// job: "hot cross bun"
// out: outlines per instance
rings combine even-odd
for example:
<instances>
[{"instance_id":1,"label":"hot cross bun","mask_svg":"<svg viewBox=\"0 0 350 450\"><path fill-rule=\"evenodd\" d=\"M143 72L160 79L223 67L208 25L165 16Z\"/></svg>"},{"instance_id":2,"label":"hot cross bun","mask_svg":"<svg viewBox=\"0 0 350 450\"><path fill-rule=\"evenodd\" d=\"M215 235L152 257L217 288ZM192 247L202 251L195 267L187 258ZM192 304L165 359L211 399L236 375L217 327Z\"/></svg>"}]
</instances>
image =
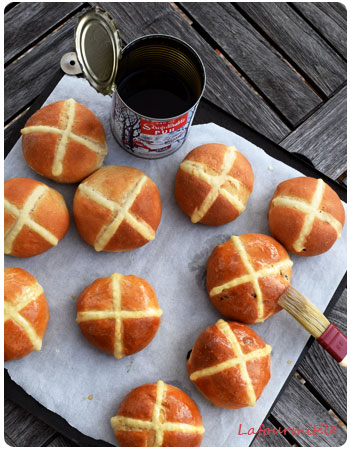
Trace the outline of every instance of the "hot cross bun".
<instances>
[{"instance_id":1,"label":"hot cross bun","mask_svg":"<svg viewBox=\"0 0 350 450\"><path fill-rule=\"evenodd\" d=\"M227 318L251 324L261 322L281 310L277 302L290 283L292 272L292 263L285 249L274 239L265 235L252 233L239 236L233 236L223 244L216 247L210 256L207 263L207 288L209 296L214 306Z\"/></svg>"},{"instance_id":2,"label":"hot cross bun","mask_svg":"<svg viewBox=\"0 0 350 450\"><path fill-rule=\"evenodd\" d=\"M104 166L86 179L79 185L74 198L73 212L77 229L84 240L98 251L116 252L130 250L140 247L153 240L161 218L161 202L159 192L156 185L146 174L135 168L122 166Z\"/></svg>"},{"instance_id":3,"label":"hot cross bun","mask_svg":"<svg viewBox=\"0 0 350 450\"><path fill-rule=\"evenodd\" d=\"M202 394L212 403L217 406L230 409L237 409L249 406L254 406L262 393L270 378L270 358L271 346L267 345L255 332L246 325L236 322L227 322L221 319L216 324L209 327L202 332L196 341L187 364L188 371L190 378Z\"/></svg>"},{"instance_id":4,"label":"hot cross bun","mask_svg":"<svg viewBox=\"0 0 350 450\"><path fill-rule=\"evenodd\" d=\"M312 256L321 254L329 250L337 239L340 238L345 221L345 215L344 208L336 192L321 179L306 177L299 177L287 180L279 184L273 196L269 206L268 219L271 233L292 253L304 256Z\"/></svg>"},{"instance_id":5,"label":"hot cross bun","mask_svg":"<svg viewBox=\"0 0 350 450\"><path fill-rule=\"evenodd\" d=\"M4 185L4 223L5 239L4 248L5 254L20 257L30 257L44 252L57 244L65 235L68 230L70 221L68 210L63 197L60 193L41 182L27 178L13 178L6 181Z\"/></svg>"},{"instance_id":6,"label":"hot cross bun","mask_svg":"<svg viewBox=\"0 0 350 450\"><path fill-rule=\"evenodd\" d=\"M49 319L49 310L45 295L42 287L32 275L26 271L20 268L4 268L4 355L5 361L19 359L29 354L34 350L40 350L42 346L42 342Z\"/></svg>"},{"instance_id":7,"label":"hot cross bun","mask_svg":"<svg viewBox=\"0 0 350 450\"><path fill-rule=\"evenodd\" d=\"M184 159L177 172L175 184L175 193L177 202L180 207L191 219L194 224L198 222L208 225L222 225L234 220L245 210L248 199L253 189L254 177L249 161L234 147L221 144L206 144L193 149Z\"/></svg>"},{"instance_id":8,"label":"hot cross bun","mask_svg":"<svg viewBox=\"0 0 350 450\"><path fill-rule=\"evenodd\" d=\"M115 358L119 359L123 357L140 351L150 343L156 334L160 325L162 312L160 308L154 291L150 284L141 278L131 275L125 276L115 273L108 277L97 279L82 292L77 301L77 321L84 337L93 345L106 353L113 354Z\"/></svg>"},{"instance_id":9,"label":"hot cross bun","mask_svg":"<svg viewBox=\"0 0 350 450\"><path fill-rule=\"evenodd\" d=\"M24 158L30 167L41 175L60 183L74 183L80 181L101 166L108 151L106 141L104 128L99 120L89 109L72 99L51 103L37 111L27 122L22 130L22 146Z\"/></svg>"},{"instance_id":10,"label":"hot cross bun","mask_svg":"<svg viewBox=\"0 0 350 450\"><path fill-rule=\"evenodd\" d=\"M120 404L117 415L111 418L111 423L116 439L121 446L144 447L183 447L200 446L204 430L200 411L193 400L181 390L158 380L157 384L146 384L138 387L129 393Z\"/></svg>"}]
</instances>

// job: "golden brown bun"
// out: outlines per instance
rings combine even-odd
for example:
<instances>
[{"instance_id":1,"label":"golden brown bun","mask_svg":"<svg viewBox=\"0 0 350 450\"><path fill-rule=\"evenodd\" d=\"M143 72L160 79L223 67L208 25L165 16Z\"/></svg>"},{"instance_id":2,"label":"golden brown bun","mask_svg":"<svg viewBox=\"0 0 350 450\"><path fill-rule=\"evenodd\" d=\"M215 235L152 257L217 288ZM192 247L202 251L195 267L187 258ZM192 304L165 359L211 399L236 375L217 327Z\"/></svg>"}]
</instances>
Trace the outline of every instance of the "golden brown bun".
<instances>
[{"instance_id":1,"label":"golden brown bun","mask_svg":"<svg viewBox=\"0 0 350 450\"><path fill-rule=\"evenodd\" d=\"M82 292L77 301L77 321L84 336L92 345L105 352L114 355L117 359L140 351L150 343L156 334L160 325L162 311L159 307L155 293L150 284L141 278L132 275L126 276L115 273L109 277L97 279Z\"/></svg>"},{"instance_id":2,"label":"golden brown bun","mask_svg":"<svg viewBox=\"0 0 350 450\"><path fill-rule=\"evenodd\" d=\"M44 252L57 244L64 236L68 230L70 221L68 210L63 197L60 193L41 182L27 178L13 178L6 181L4 185L4 195L5 199L4 210L4 220L5 242L4 246L5 254L20 257L30 257Z\"/></svg>"},{"instance_id":3,"label":"golden brown bun","mask_svg":"<svg viewBox=\"0 0 350 450\"><path fill-rule=\"evenodd\" d=\"M273 196L269 206L268 219L271 233L291 252L303 256L312 256L321 254L329 250L340 235L345 222L345 213L341 201L336 192L320 179L305 177L299 177L287 180L279 184Z\"/></svg>"},{"instance_id":4,"label":"golden brown bun","mask_svg":"<svg viewBox=\"0 0 350 450\"><path fill-rule=\"evenodd\" d=\"M221 144L207 144L195 148L185 158L178 170L175 183L175 193L177 202L180 207L191 219L194 224L198 222L208 225L222 225L234 220L245 210L248 199L253 189L254 177L250 164L246 158L232 146L228 146Z\"/></svg>"},{"instance_id":5,"label":"golden brown bun","mask_svg":"<svg viewBox=\"0 0 350 450\"><path fill-rule=\"evenodd\" d=\"M207 263L207 288L211 301L221 314L228 318L251 324L261 322L281 310L277 302L279 298L289 285L292 273L292 263L286 251L274 238L261 234L244 234L240 236L233 236L223 244L216 247L210 256Z\"/></svg>"},{"instance_id":6,"label":"golden brown bun","mask_svg":"<svg viewBox=\"0 0 350 450\"><path fill-rule=\"evenodd\" d=\"M26 122L25 127L21 130L23 155L26 161L31 168L41 175L61 183L72 183L79 182L102 165L104 159L108 152L104 129L100 121L89 109L70 98L69 100L55 102L40 109Z\"/></svg>"},{"instance_id":7,"label":"golden brown bun","mask_svg":"<svg viewBox=\"0 0 350 450\"><path fill-rule=\"evenodd\" d=\"M29 354L34 350L40 350L42 345L42 340L44 336L49 319L49 309L43 289L34 277L26 271L20 268L4 268L4 357L5 361L19 359Z\"/></svg>"},{"instance_id":8,"label":"golden brown bun","mask_svg":"<svg viewBox=\"0 0 350 450\"><path fill-rule=\"evenodd\" d=\"M73 211L76 225L81 237L97 251L103 251L116 252L130 250L140 247L153 240L161 218L161 202L159 192L156 185L146 174L135 168L122 166L104 166L82 182L77 189L74 199Z\"/></svg>"},{"instance_id":9,"label":"golden brown bun","mask_svg":"<svg viewBox=\"0 0 350 450\"><path fill-rule=\"evenodd\" d=\"M246 325L236 322L226 322L220 319L216 324L209 327L202 332L196 341L187 364L189 376L201 393L212 403L217 406L230 409L237 409L249 406L253 406L262 393L270 378L270 357L271 347L264 342L255 332Z\"/></svg>"},{"instance_id":10,"label":"golden brown bun","mask_svg":"<svg viewBox=\"0 0 350 450\"><path fill-rule=\"evenodd\" d=\"M204 430L200 412L194 401L180 389L159 381L155 384L147 384L137 387L126 396L120 405L116 415L111 418L111 424L116 438L120 446L141 447L185 447L200 446Z\"/></svg>"}]
</instances>

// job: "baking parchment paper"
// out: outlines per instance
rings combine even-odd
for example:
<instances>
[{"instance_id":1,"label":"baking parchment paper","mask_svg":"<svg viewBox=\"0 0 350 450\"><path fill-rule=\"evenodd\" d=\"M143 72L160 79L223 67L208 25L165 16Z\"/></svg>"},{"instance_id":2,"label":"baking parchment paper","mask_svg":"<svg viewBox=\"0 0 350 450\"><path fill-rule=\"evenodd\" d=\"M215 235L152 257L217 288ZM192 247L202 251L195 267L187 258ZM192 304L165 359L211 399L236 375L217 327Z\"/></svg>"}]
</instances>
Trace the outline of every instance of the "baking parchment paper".
<instances>
[{"instance_id":1,"label":"baking parchment paper","mask_svg":"<svg viewBox=\"0 0 350 450\"><path fill-rule=\"evenodd\" d=\"M171 156L160 160L147 160L136 158L120 148L111 135L109 120L111 98L97 93L84 79L64 76L45 103L72 98L90 108L100 119L105 127L109 149L105 164L116 164L133 166L147 173L156 183L160 192L163 206L162 219L154 241L137 250L121 253L98 253L81 239L72 221L67 235L56 247L41 255L24 259L5 256L5 267L20 267L32 273L43 286L49 304L51 316L41 352L35 351L24 359L4 364L12 379L44 406L60 415L84 434L116 444L109 422L124 396L138 385L162 380L182 389L195 400L201 411L205 428L202 446L248 446L254 436L238 435L239 423L243 433L254 427L256 431L264 419L310 336L284 310L263 323L251 327L273 348L271 358L271 380L255 406L237 410L227 410L212 406L196 389L189 379L186 369L186 357L200 332L218 320L220 316L211 304L205 289L205 267L207 259L214 247L228 239L232 235L254 232L269 234L267 219L268 204L278 183L286 179L300 175L298 171L270 157L261 149L239 136L212 123L192 127L187 141L180 150ZM99 277L108 276L114 272L137 275L149 281L156 292L160 305L164 312L160 329L151 344L140 353L118 360L95 349L83 338L75 321L75 300L86 286ZM234 222L217 228L191 223L176 204L174 193L174 179L179 165L186 154L196 146L210 142L233 145L249 159L255 175L254 189L245 212ZM325 254L310 258L291 256L294 262L292 284L324 311L346 270L346 226L339 241ZM63 194L70 210L77 185L62 185L39 176L27 166L23 158L20 139L5 160L5 179L21 176L35 178L53 187Z\"/></svg>"}]
</instances>

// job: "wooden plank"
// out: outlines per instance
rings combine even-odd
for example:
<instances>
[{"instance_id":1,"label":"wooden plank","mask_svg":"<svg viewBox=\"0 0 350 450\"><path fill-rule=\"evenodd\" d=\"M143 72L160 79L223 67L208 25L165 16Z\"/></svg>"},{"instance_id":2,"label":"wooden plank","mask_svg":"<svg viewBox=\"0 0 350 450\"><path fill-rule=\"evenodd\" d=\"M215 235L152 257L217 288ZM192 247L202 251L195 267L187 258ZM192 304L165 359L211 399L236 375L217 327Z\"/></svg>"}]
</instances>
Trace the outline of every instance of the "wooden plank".
<instances>
[{"instance_id":1,"label":"wooden plank","mask_svg":"<svg viewBox=\"0 0 350 450\"><path fill-rule=\"evenodd\" d=\"M205 97L264 135L276 142L279 136L285 136L289 129L254 91L215 51L183 18L169 3L150 3L146 2L134 3L117 2L119 3L98 3L111 14L119 28L122 38L127 42L146 34L159 33L174 35L188 42L199 54L203 60L207 74L207 84L205 92Z\"/></svg>"},{"instance_id":2,"label":"wooden plank","mask_svg":"<svg viewBox=\"0 0 350 450\"><path fill-rule=\"evenodd\" d=\"M19 406L5 398L4 419L5 440L10 446L25 447L37 447L43 445L49 438L55 434L55 431L47 425L36 418Z\"/></svg>"},{"instance_id":3,"label":"wooden plank","mask_svg":"<svg viewBox=\"0 0 350 450\"><path fill-rule=\"evenodd\" d=\"M16 128L17 124L17 122L16 120L13 122L7 127L6 128L4 132L4 146L6 147L8 141L11 137L12 134Z\"/></svg>"},{"instance_id":4,"label":"wooden plank","mask_svg":"<svg viewBox=\"0 0 350 450\"><path fill-rule=\"evenodd\" d=\"M321 434L311 435L299 433L300 435L290 433L300 446L313 447L332 447L341 446L346 440L346 433L324 407L300 381L294 376L271 413L277 420L280 423L287 428L295 428L307 430L311 423L312 433L314 425L327 424L328 426L327 432L329 433L331 427L337 425L333 431L338 433L329 435Z\"/></svg>"},{"instance_id":5,"label":"wooden plank","mask_svg":"<svg viewBox=\"0 0 350 450\"><path fill-rule=\"evenodd\" d=\"M301 153L311 159L317 169L334 179L338 178L346 169L346 113L347 115L346 106L347 91L345 86L323 106L287 137L279 143L281 146L289 151L294 152Z\"/></svg>"},{"instance_id":6,"label":"wooden plank","mask_svg":"<svg viewBox=\"0 0 350 450\"><path fill-rule=\"evenodd\" d=\"M343 3L337 2L315 2L318 7L325 10L346 32L347 29L347 12L346 7Z\"/></svg>"},{"instance_id":7,"label":"wooden plank","mask_svg":"<svg viewBox=\"0 0 350 450\"><path fill-rule=\"evenodd\" d=\"M318 4L310 2L295 2L293 4L294 8L300 12L317 30L346 60L347 54L347 34L345 29L338 24L332 17L335 14L337 14L329 4L325 3L320 7Z\"/></svg>"},{"instance_id":8,"label":"wooden plank","mask_svg":"<svg viewBox=\"0 0 350 450\"><path fill-rule=\"evenodd\" d=\"M26 106L33 101L59 69L60 59L64 53L74 50L73 35L74 37L74 27L77 19L73 18L66 23L21 58L8 66L5 70L5 121L7 121Z\"/></svg>"},{"instance_id":9,"label":"wooden plank","mask_svg":"<svg viewBox=\"0 0 350 450\"><path fill-rule=\"evenodd\" d=\"M246 3L237 3L238 8L244 11L254 22L256 26L262 30L283 54L287 56L291 62L297 69L317 86L324 95L329 96L341 85L346 81L346 63L286 2L275 3L259 2L254 3L248 2Z\"/></svg>"},{"instance_id":10,"label":"wooden plank","mask_svg":"<svg viewBox=\"0 0 350 450\"><path fill-rule=\"evenodd\" d=\"M35 3L20 3L10 10L5 16L4 26L5 64L28 48L29 48L43 36L66 19L80 7L82 3L62 3L57 2L53 3L33 2Z\"/></svg>"},{"instance_id":11,"label":"wooden plank","mask_svg":"<svg viewBox=\"0 0 350 450\"><path fill-rule=\"evenodd\" d=\"M299 366L298 371L307 382L311 384L314 390L329 404L336 415L346 422L347 412L347 396L346 398L347 384L346 369L340 367L330 355L315 342L310 349L308 353ZM345 290L329 316L329 320L335 324L345 335L346 333L347 291Z\"/></svg>"},{"instance_id":12,"label":"wooden plank","mask_svg":"<svg viewBox=\"0 0 350 450\"><path fill-rule=\"evenodd\" d=\"M265 435L261 434L259 439L256 435L250 447L290 447L292 446L289 442L284 436L283 434L276 434L274 435L272 431L268 433L267 429L274 430L276 431L276 428L269 419L266 419L263 424L264 428L263 429L269 434Z\"/></svg>"},{"instance_id":13,"label":"wooden plank","mask_svg":"<svg viewBox=\"0 0 350 450\"><path fill-rule=\"evenodd\" d=\"M11 3L7 3L4 9L4 14L6 15L10 10L16 6L19 2L9 2Z\"/></svg>"},{"instance_id":14,"label":"wooden plank","mask_svg":"<svg viewBox=\"0 0 350 450\"><path fill-rule=\"evenodd\" d=\"M25 109L22 114L18 116L4 128L4 147L6 148L8 144L8 141L10 141L12 137L12 133L16 130L18 126L18 122L22 117L22 116L26 114L29 108L28 106L28 109ZM17 136L18 140L20 137L20 133L18 133Z\"/></svg>"},{"instance_id":15,"label":"wooden plank","mask_svg":"<svg viewBox=\"0 0 350 450\"><path fill-rule=\"evenodd\" d=\"M57 433L57 434L54 438L47 446L50 447L77 447L78 445L61 435L62 434Z\"/></svg>"},{"instance_id":16,"label":"wooden plank","mask_svg":"<svg viewBox=\"0 0 350 450\"><path fill-rule=\"evenodd\" d=\"M225 52L243 74L278 110L294 127L309 113L322 102L320 98L276 51L255 29L231 3L190 3L186 2L181 4L186 11L215 41Z\"/></svg>"}]
</instances>

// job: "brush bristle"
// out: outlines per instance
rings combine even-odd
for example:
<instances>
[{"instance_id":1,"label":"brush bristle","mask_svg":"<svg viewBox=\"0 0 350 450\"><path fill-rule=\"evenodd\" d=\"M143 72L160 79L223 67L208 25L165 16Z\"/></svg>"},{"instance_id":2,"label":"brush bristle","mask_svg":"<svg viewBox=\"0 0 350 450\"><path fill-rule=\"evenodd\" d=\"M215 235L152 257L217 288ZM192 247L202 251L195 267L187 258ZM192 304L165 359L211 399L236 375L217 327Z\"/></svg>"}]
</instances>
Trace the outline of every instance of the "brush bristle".
<instances>
[{"instance_id":1,"label":"brush bristle","mask_svg":"<svg viewBox=\"0 0 350 450\"><path fill-rule=\"evenodd\" d=\"M278 301L278 302L282 308L283 308L297 320L310 334L316 338L320 337L328 327L330 323L317 307L315 306L306 298L290 285Z\"/></svg>"}]
</instances>

